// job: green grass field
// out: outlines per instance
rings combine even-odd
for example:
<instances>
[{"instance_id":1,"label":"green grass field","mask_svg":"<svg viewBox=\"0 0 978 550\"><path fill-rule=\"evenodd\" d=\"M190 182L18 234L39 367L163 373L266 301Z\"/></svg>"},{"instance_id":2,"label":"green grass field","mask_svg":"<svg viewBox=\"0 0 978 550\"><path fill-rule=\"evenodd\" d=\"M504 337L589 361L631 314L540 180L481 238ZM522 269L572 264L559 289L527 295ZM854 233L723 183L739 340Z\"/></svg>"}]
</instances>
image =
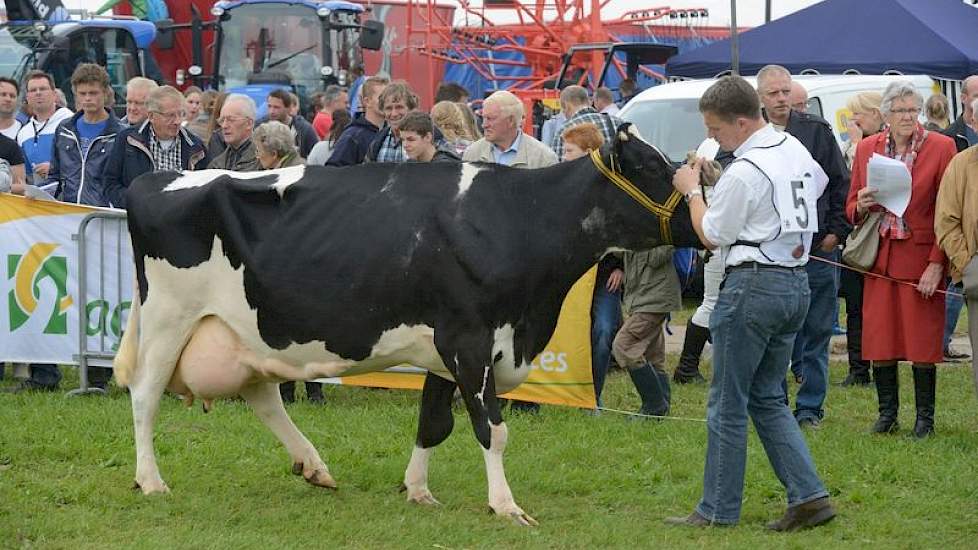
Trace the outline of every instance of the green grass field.
<instances>
[{"instance_id":1,"label":"green grass field","mask_svg":"<svg viewBox=\"0 0 978 550\"><path fill-rule=\"evenodd\" d=\"M766 532L762 524L781 515L785 504L783 490L770 469L758 440L751 434L742 524L732 529L693 530L663 526L662 517L689 513L700 492L705 443L705 424L682 420L634 422L611 412L594 418L578 410L545 405L540 415L509 417L510 440L506 456L507 475L518 503L541 523L538 528L522 528L487 514L484 462L464 412L456 412L456 433L435 452L430 472L430 488L443 505L432 509L407 504L398 490L414 439L419 393L328 386L326 407L317 407L301 402L289 408L294 420L320 451L341 487L335 492L316 488L291 475L288 454L242 402L221 401L209 415L165 397L156 432L158 464L173 493L150 499L131 489L135 463L129 397L116 388L109 397L66 398L60 394L0 395L0 548L513 548L974 548L978 542L978 410L967 363L939 369L936 437L920 443L905 436L914 419L909 369L902 371L901 435L871 437L866 431L875 418L875 391L870 388L839 388L845 366L833 364L826 422L807 437L819 470L838 507L840 516L825 528L789 535ZM706 386L674 387L674 415L702 419L705 408ZM606 406L634 411L639 403L626 374L614 373L608 383ZM67 387L77 381L68 369Z\"/></svg>"}]
</instances>

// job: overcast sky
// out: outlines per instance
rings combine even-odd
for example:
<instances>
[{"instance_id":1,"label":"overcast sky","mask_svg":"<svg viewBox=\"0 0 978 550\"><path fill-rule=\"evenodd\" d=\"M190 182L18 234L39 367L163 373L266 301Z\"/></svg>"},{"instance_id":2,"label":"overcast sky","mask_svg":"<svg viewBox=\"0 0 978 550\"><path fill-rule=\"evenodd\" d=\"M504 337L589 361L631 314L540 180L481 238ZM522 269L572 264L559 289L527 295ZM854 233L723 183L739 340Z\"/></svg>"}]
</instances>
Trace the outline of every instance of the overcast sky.
<instances>
[{"instance_id":1,"label":"overcast sky","mask_svg":"<svg viewBox=\"0 0 978 550\"><path fill-rule=\"evenodd\" d=\"M709 25L728 25L730 21L730 0L667 0L657 1L613 0L605 9L606 18L636 8L639 4L647 7L668 6L672 8L706 8L710 11ZM737 19L740 26L756 26L764 23L765 0L737 0ZM772 18L777 18L816 3L820 0L770 0L772 5ZM68 8L84 8L93 10L104 4L106 0L61 0ZM494 21L505 22L504 15L501 11L498 16L490 15ZM456 3L451 0L437 0L441 3ZM472 4L482 4L478 0Z\"/></svg>"}]
</instances>

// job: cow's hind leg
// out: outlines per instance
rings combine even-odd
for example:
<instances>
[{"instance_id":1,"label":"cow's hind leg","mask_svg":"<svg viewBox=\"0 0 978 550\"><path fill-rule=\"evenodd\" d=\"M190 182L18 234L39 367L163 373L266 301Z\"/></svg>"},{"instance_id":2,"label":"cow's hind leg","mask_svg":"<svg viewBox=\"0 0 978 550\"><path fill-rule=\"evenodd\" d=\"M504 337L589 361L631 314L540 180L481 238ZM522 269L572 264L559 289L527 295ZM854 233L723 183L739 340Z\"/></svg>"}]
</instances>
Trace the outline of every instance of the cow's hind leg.
<instances>
[{"instance_id":1,"label":"cow's hind leg","mask_svg":"<svg viewBox=\"0 0 978 550\"><path fill-rule=\"evenodd\" d=\"M502 418L499 403L496 397L495 384L491 362L492 339L488 332L476 331L449 335L441 339L436 330L436 344L447 368L454 374L465 402L477 439L482 446L487 471L489 506L498 515L511 518L518 524L526 526L537 525L536 521L522 510L515 502L504 472L503 455L507 441L507 428Z\"/></svg>"},{"instance_id":2,"label":"cow's hind leg","mask_svg":"<svg viewBox=\"0 0 978 550\"><path fill-rule=\"evenodd\" d=\"M407 501L430 505L440 504L433 496L428 487L428 464L434 448L446 439L452 431L454 422L451 406L456 383L429 372L426 376L422 394L417 439L405 475L403 489L407 492Z\"/></svg>"},{"instance_id":3,"label":"cow's hind leg","mask_svg":"<svg viewBox=\"0 0 978 550\"><path fill-rule=\"evenodd\" d=\"M258 383L243 387L241 394L265 425L273 432L286 448L293 461L293 473L297 475L301 474L308 483L318 486L335 489L337 485L316 449L291 421L284 407L277 383Z\"/></svg>"}]
</instances>

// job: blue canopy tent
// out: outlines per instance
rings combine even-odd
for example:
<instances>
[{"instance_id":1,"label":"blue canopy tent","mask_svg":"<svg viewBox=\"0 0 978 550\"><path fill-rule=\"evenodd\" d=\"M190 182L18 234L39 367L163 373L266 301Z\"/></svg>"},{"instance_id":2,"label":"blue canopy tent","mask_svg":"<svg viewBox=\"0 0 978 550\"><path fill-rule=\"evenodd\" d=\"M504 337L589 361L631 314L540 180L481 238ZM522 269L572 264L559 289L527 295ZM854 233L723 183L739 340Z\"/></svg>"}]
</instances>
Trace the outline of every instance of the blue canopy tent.
<instances>
[{"instance_id":1,"label":"blue canopy tent","mask_svg":"<svg viewBox=\"0 0 978 550\"><path fill-rule=\"evenodd\" d=\"M827 0L739 35L740 75L752 75L767 64L780 64L794 74L813 71L823 74L843 74L851 71L866 74L925 74L939 79L960 80L978 72L978 9L957 0ZM669 76L696 78L710 78L731 69L731 43L727 39L678 55L669 60L666 69Z\"/></svg>"}]
</instances>

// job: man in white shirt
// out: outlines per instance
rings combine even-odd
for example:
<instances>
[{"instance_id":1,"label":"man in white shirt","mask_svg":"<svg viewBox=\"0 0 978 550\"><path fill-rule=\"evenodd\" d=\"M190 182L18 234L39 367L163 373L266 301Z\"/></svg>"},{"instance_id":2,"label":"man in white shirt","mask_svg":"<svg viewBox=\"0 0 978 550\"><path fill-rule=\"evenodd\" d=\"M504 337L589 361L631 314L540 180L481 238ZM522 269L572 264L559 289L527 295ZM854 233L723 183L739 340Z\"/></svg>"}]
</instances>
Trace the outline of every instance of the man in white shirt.
<instances>
[{"instance_id":1,"label":"man in white shirt","mask_svg":"<svg viewBox=\"0 0 978 550\"><path fill-rule=\"evenodd\" d=\"M18 107L19 86L16 80L6 77L0 77L0 133L15 141L18 132L22 125L16 118L16 114Z\"/></svg>"},{"instance_id":2,"label":"man in white shirt","mask_svg":"<svg viewBox=\"0 0 978 550\"><path fill-rule=\"evenodd\" d=\"M816 470L800 429L785 401L782 387L796 334L806 318L810 293L805 269L813 235L818 230L815 202L827 183L828 178L797 138L776 131L762 119L757 92L741 77L724 77L709 88L698 102L709 135L736 157L716 184L708 210L699 187L701 159L678 170L673 185L686 196L693 225L704 245L711 249L722 248L726 273L709 326L714 342L713 375L707 410L708 437L702 500L688 517L668 518L666 523L691 526L732 525L739 521L743 495L747 439L747 419L750 414L772 466L787 491L788 510L780 520L768 524L769 530L794 531L827 523L836 513Z\"/></svg>"}]
</instances>

